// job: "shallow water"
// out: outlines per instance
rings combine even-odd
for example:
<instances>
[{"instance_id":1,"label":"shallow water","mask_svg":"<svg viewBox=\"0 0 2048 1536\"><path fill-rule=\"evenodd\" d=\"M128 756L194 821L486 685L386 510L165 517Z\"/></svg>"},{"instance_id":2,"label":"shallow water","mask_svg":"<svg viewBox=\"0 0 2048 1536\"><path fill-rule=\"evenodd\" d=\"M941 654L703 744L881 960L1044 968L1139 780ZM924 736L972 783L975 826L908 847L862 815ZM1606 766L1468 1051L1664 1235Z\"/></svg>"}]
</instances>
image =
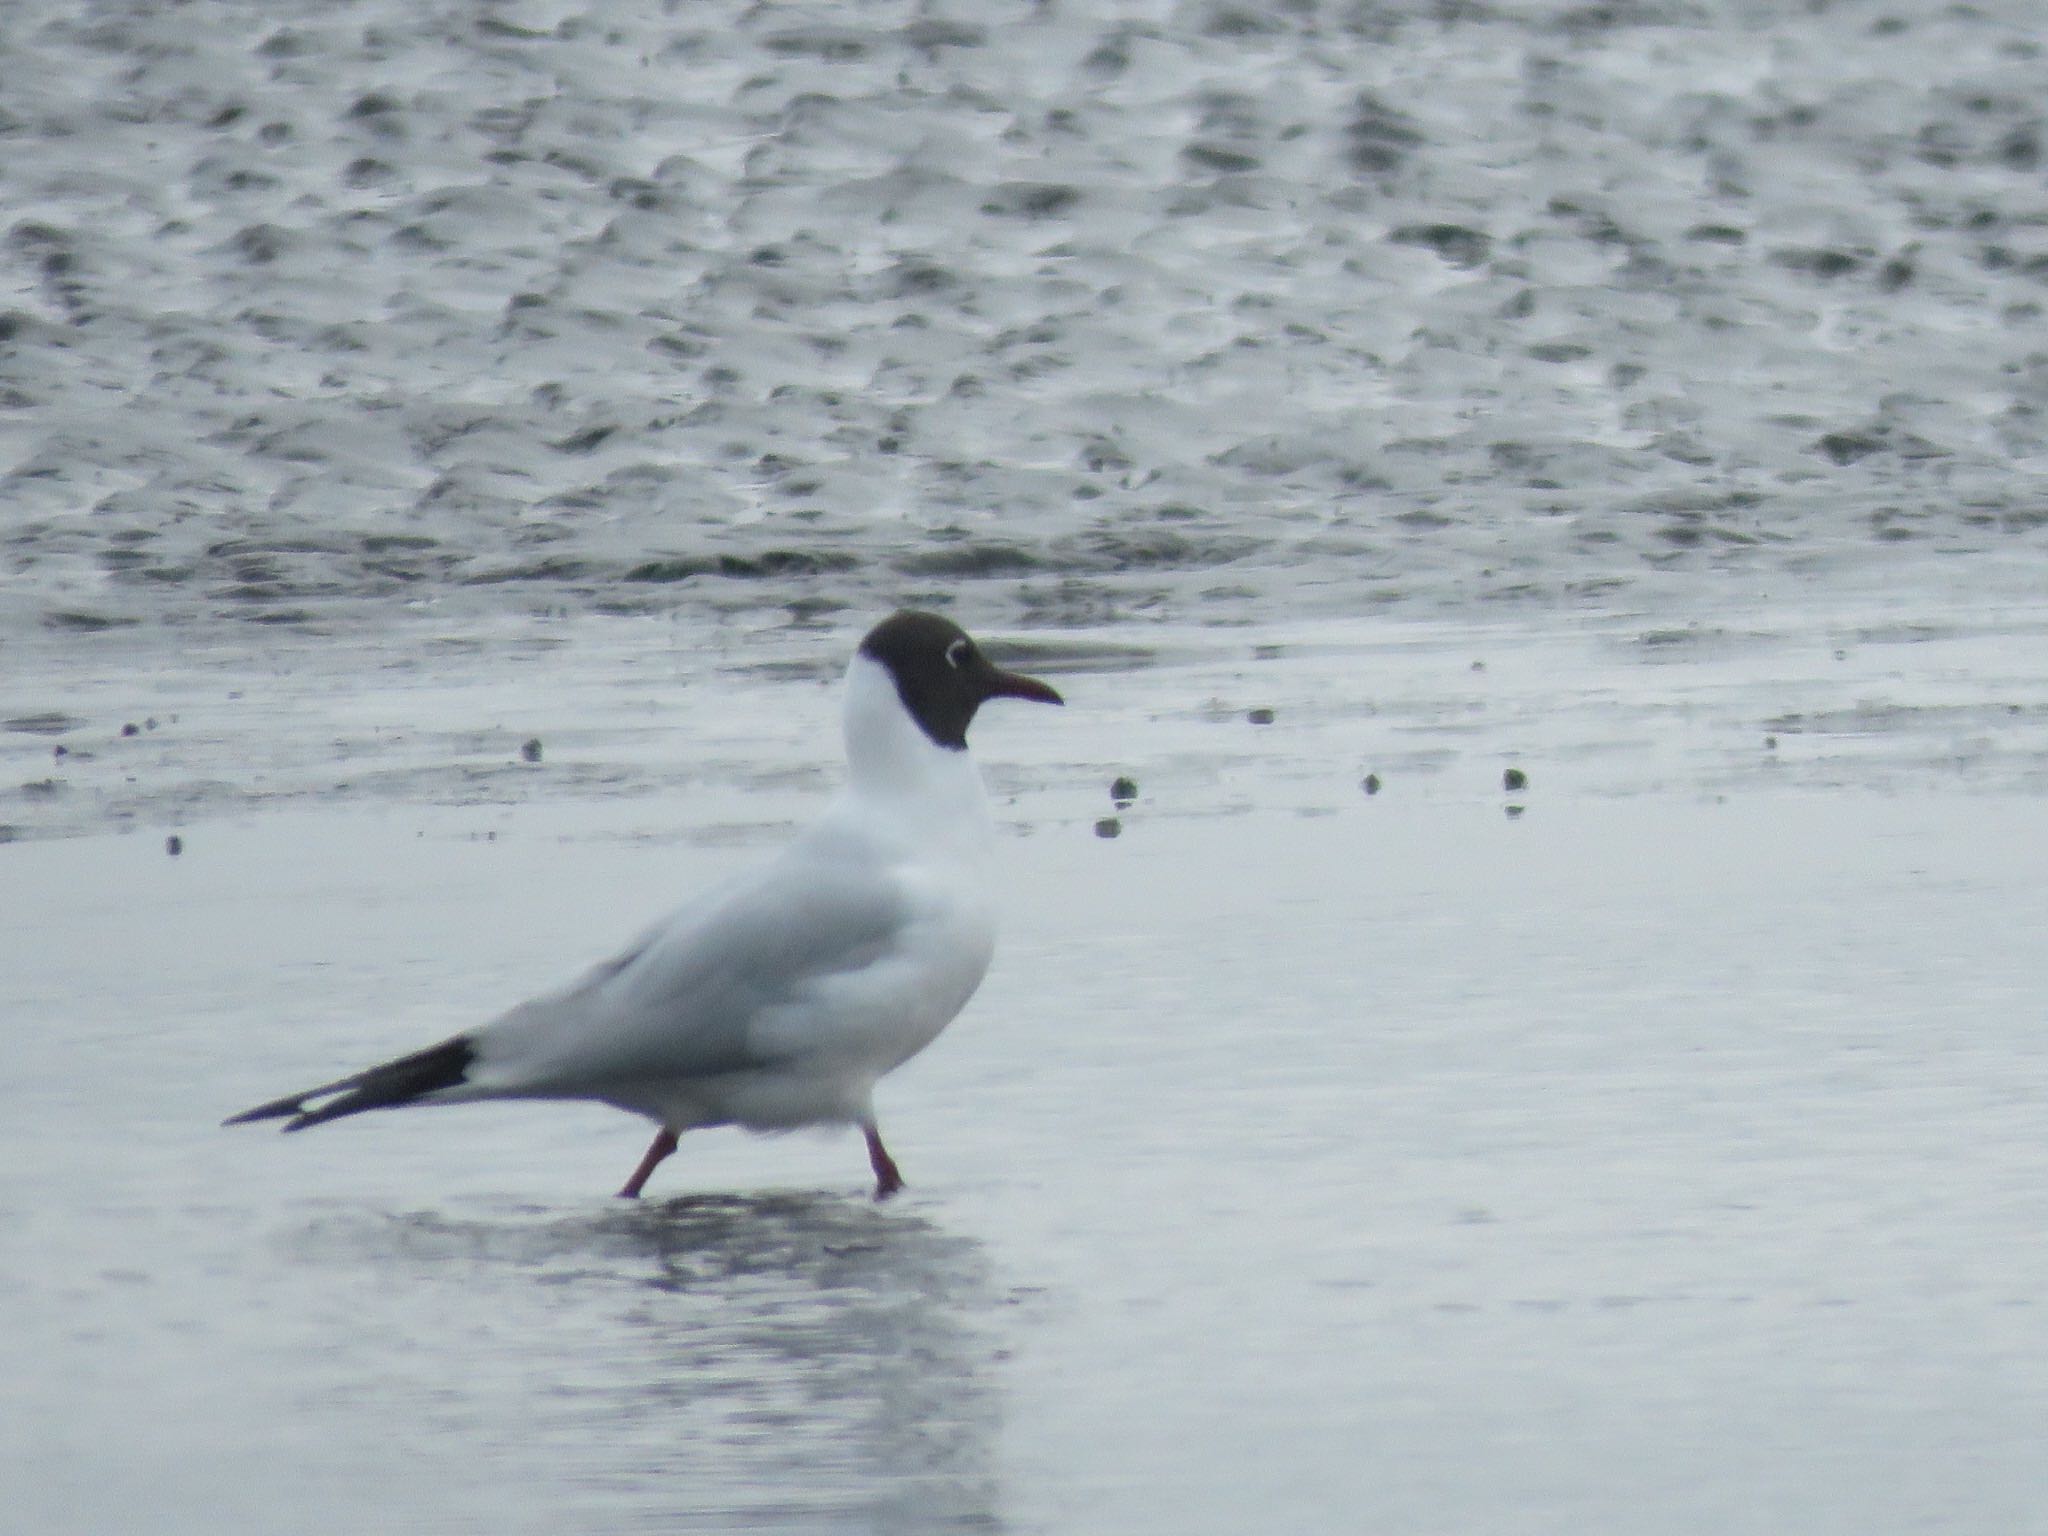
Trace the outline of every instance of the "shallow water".
<instances>
[{"instance_id":1,"label":"shallow water","mask_svg":"<svg viewBox=\"0 0 2048 1536\"><path fill-rule=\"evenodd\" d=\"M2036 1133L2048 1068L2032 1015L2044 981L2037 798L1795 793L1582 797L1536 784L1519 819L1489 795L1364 798L1327 814L1138 812L1108 841L1041 787L1012 804L1010 923L997 974L944 1042L884 1088L883 1118L913 1188L876 1208L853 1139L696 1137L637 1210L607 1199L644 1137L605 1110L484 1108L368 1119L300 1138L216 1129L218 1115L287 1084L416 1042L563 974L670 893L746 853L616 837L640 808L280 813L210 829L177 861L139 836L37 841L8 851L39 910L8 909L5 1016L20 1020L8 1080L6 1213L6 1482L25 1530L107 1530L146 1506L154 1529L346 1530L396 1507L412 1529L1218 1531L1359 1517L1391 1529L1565 1530L1644 1516L1659 1529L2023 1530L2039 1509L2048 1343L2028 1234L2048 1218Z\"/></svg>"}]
</instances>

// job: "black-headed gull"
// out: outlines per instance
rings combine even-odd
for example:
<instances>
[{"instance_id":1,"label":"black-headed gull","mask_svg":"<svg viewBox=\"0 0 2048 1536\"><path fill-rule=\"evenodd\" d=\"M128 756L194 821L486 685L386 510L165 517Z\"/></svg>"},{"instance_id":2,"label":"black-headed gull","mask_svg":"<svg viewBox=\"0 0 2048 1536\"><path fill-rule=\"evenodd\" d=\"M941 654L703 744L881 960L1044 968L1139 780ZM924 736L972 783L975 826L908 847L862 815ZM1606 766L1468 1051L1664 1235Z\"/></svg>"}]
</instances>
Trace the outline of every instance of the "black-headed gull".
<instances>
[{"instance_id":1,"label":"black-headed gull","mask_svg":"<svg viewBox=\"0 0 2048 1536\"><path fill-rule=\"evenodd\" d=\"M683 908L576 982L430 1048L238 1114L226 1124L282 1118L290 1132L368 1110L498 1099L594 1100L649 1117L661 1128L620 1194L635 1198L685 1130L731 1124L762 1132L847 1122L863 1129L880 1199L904 1183L877 1130L871 1095L876 1081L930 1044L973 995L992 958L996 919L989 890L995 830L979 774L966 749L966 731L982 703L1004 697L1060 704L1060 695L1046 683L997 668L958 625L933 614L903 611L866 634L846 674L844 720L849 782L820 817L771 863Z\"/></svg>"}]
</instances>

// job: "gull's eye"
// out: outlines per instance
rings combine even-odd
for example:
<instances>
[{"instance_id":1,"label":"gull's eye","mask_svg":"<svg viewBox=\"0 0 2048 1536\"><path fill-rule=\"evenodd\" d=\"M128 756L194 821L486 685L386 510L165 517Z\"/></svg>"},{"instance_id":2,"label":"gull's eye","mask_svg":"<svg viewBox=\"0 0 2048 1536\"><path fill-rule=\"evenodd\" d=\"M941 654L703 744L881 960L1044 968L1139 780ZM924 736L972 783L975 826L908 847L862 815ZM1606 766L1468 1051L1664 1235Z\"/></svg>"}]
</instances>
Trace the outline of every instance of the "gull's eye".
<instances>
[{"instance_id":1,"label":"gull's eye","mask_svg":"<svg viewBox=\"0 0 2048 1536\"><path fill-rule=\"evenodd\" d=\"M971 648L969 640L963 637L955 640L946 647L944 657L948 664L957 670L964 666Z\"/></svg>"}]
</instances>

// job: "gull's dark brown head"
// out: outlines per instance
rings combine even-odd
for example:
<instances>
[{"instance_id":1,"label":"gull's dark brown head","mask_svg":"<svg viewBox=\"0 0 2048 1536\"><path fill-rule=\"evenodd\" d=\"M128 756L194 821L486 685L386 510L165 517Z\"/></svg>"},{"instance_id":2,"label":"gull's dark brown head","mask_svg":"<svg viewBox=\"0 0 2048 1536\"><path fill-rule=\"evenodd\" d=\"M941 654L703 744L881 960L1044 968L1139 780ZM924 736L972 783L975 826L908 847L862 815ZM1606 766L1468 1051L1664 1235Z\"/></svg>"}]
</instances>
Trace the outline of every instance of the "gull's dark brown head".
<instances>
[{"instance_id":1,"label":"gull's dark brown head","mask_svg":"<svg viewBox=\"0 0 2048 1536\"><path fill-rule=\"evenodd\" d=\"M954 622L929 612L903 610L878 624L863 638L858 651L889 671L903 706L930 740L944 749L965 750L967 730L981 704L993 698L1010 697L1057 705L1064 703L1060 695L1043 681L1003 670L989 661L972 638Z\"/></svg>"}]
</instances>

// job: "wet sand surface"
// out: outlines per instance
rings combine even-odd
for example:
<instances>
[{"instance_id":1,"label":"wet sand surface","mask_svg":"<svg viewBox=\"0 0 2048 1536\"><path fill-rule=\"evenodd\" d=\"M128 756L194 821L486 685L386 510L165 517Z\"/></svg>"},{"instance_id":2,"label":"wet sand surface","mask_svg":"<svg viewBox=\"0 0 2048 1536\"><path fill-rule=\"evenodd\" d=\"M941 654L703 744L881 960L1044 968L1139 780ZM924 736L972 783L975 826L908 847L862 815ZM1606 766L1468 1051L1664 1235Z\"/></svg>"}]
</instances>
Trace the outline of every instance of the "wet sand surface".
<instances>
[{"instance_id":1,"label":"wet sand surface","mask_svg":"<svg viewBox=\"0 0 2048 1536\"><path fill-rule=\"evenodd\" d=\"M0 630L319 628L411 609L860 610L966 584L987 611L1037 626L1175 615L1260 623L1276 600L1315 613L1676 600L1716 575L1768 591L1793 572L1929 585L2048 581L2048 372L2039 343L2048 261L2041 34L2035 0L1810 6L1639 0L1592 6L1162 4L934 6L451 0L155 4L25 0L0 39L0 497Z\"/></svg>"}]
</instances>

